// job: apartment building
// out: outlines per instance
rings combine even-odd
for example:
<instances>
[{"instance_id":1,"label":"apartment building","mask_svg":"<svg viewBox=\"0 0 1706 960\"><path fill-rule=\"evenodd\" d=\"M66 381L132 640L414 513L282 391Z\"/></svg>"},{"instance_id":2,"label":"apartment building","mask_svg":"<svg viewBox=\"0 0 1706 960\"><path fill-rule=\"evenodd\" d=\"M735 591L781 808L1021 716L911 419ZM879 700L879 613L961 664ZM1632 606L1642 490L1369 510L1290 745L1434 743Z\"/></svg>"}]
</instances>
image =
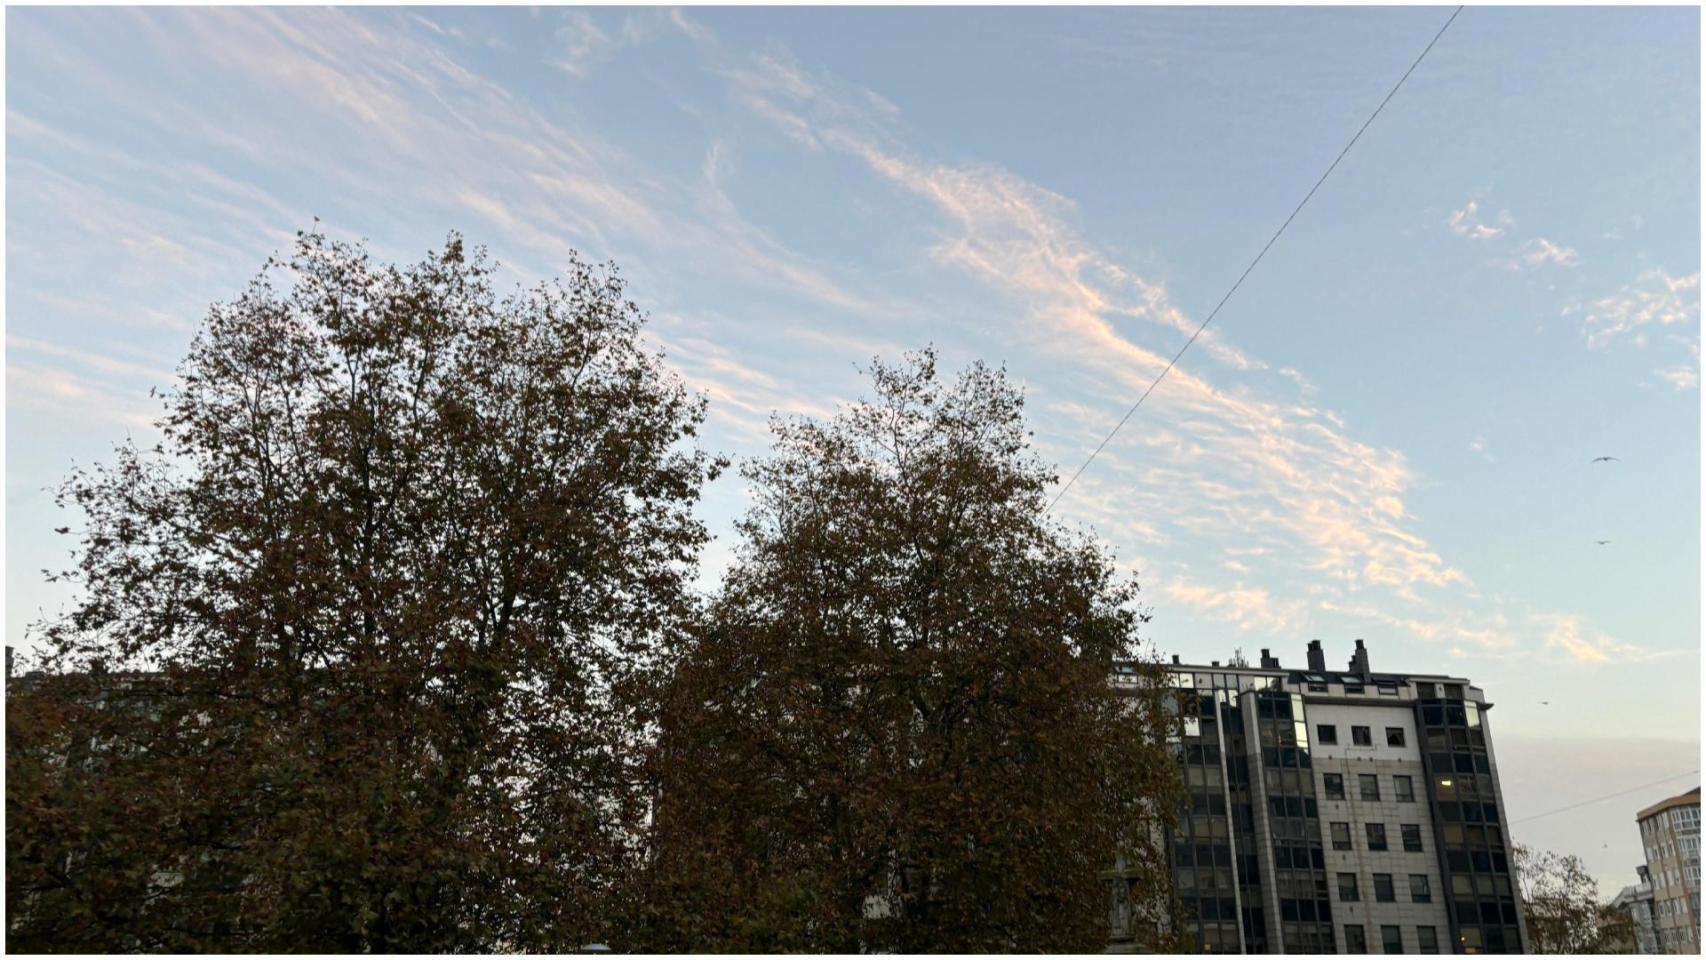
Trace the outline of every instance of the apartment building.
<instances>
[{"instance_id":1,"label":"apartment building","mask_svg":"<svg viewBox=\"0 0 1706 960\"><path fill-rule=\"evenodd\" d=\"M1180 720L1175 746L1187 796L1179 825L1169 842L1172 869L1187 928L1197 951L1225 953L1525 953L1527 937L1509 857L1508 834L1488 719L1491 703L1467 679L1439 674L1373 672L1360 639L1346 669L1329 670L1320 640L1309 643L1306 669L1286 669L1264 649L1258 666L1173 663L1168 669Z\"/></svg>"},{"instance_id":2,"label":"apartment building","mask_svg":"<svg viewBox=\"0 0 1706 960\"><path fill-rule=\"evenodd\" d=\"M1653 918L1658 953L1700 954L1700 788L1667 799L1641 810L1636 817L1641 834L1651 888Z\"/></svg>"},{"instance_id":3,"label":"apartment building","mask_svg":"<svg viewBox=\"0 0 1706 960\"><path fill-rule=\"evenodd\" d=\"M1633 940L1633 952L1639 954L1653 954L1661 952L1657 944L1657 931L1653 907L1653 893L1647 867L1643 865L1637 868L1639 883L1623 887L1610 904L1611 909L1622 912L1630 917Z\"/></svg>"}]
</instances>

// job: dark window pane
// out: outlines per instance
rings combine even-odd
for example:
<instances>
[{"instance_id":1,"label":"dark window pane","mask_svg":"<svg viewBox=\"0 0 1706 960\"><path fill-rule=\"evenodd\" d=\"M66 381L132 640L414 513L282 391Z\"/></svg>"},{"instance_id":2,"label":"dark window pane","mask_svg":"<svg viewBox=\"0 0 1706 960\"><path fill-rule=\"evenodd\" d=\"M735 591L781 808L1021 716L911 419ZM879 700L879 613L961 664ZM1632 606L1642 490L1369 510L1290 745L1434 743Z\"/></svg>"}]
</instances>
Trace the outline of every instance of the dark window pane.
<instances>
[{"instance_id":1,"label":"dark window pane","mask_svg":"<svg viewBox=\"0 0 1706 960\"><path fill-rule=\"evenodd\" d=\"M1322 744L1337 744L1336 731L1335 725L1329 724L1322 724L1317 726L1318 742Z\"/></svg>"},{"instance_id":2,"label":"dark window pane","mask_svg":"<svg viewBox=\"0 0 1706 960\"><path fill-rule=\"evenodd\" d=\"M1385 732L1388 746L1397 747L1401 747L1405 746L1405 733L1402 728L1392 727L1388 727Z\"/></svg>"},{"instance_id":3,"label":"dark window pane","mask_svg":"<svg viewBox=\"0 0 1706 960\"><path fill-rule=\"evenodd\" d=\"M1392 874L1373 874L1373 881L1375 893L1376 902L1395 902L1395 892Z\"/></svg>"},{"instance_id":4,"label":"dark window pane","mask_svg":"<svg viewBox=\"0 0 1706 960\"><path fill-rule=\"evenodd\" d=\"M1423 849L1420 826L1413 824L1400 825L1404 851L1409 852L1421 852Z\"/></svg>"},{"instance_id":5,"label":"dark window pane","mask_svg":"<svg viewBox=\"0 0 1706 960\"><path fill-rule=\"evenodd\" d=\"M1396 799L1401 802L1413 802L1414 798L1412 777L1405 775L1398 775L1393 777Z\"/></svg>"},{"instance_id":6,"label":"dark window pane","mask_svg":"<svg viewBox=\"0 0 1706 960\"><path fill-rule=\"evenodd\" d=\"M1347 952L1351 954L1367 954L1367 947L1364 929L1360 924L1353 925L1347 924L1344 928Z\"/></svg>"},{"instance_id":7,"label":"dark window pane","mask_svg":"<svg viewBox=\"0 0 1706 960\"><path fill-rule=\"evenodd\" d=\"M1340 800L1344 799L1344 784L1342 775L1329 773L1323 776L1324 791L1327 798Z\"/></svg>"},{"instance_id":8,"label":"dark window pane","mask_svg":"<svg viewBox=\"0 0 1706 960\"><path fill-rule=\"evenodd\" d=\"M1362 800L1378 801L1380 798L1378 776L1374 774L1358 774L1360 794Z\"/></svg>"},{"instance_id":9,"label":"dark window pane","mask_svg":"<svg viewBox=\"0 0 1706 960\"><path fill-rule=\"evenodd\" d=\"M1329 825L1333 849L1338 850L1348 850L1353 849L1349 822L1334 822Z\"/></svg>"},{"instance_id":10,"label":"dark window pane","mask_svg":"<svg viewBox=\"0 0 1706 960\"><path fill-rule=\"evenodd\" d=\"M1428 876L1424 874L1420 875L1411 874L1409 878L1409 882L1412 902L1425 903L1431 902L1431 890Z\"/></svg>"},{"instance_id":11,"label":"dark window pane","mask_svg":"<svg viewBox=\"0 0 1706 960\"><path fill-rule=\"evenodd\" d=\"M1439 950L1436 927L1431 926L1418 926L1417 930L1420 953L1437 954Z\"/></svg>"},{"instance_id":12,"label":"dark window pane","mask_svg":"<svg viewBox=\"0 0 1706 960\"><path fill-rule=\"evenodd\" d=\"M1381 926L1383 953L1390 954L1399 954L1403 953L1401 930L1400 926Z\"/></svg>"},{"instance_id":13,"label":"dark window pane","mask_svg":"<svg viewBox=\"0 0 1706 960\"><path fill-rule=\"evenodd\" d=\"M1353 744L1361 746L1371 746L1372 742L1371 731L1369 727L1365 726L1352 726Z\"/></svg>"},{"instance_id":14,"label":"dark window pane","mask_svg":"<svg viewBox=\"0 0 1706 960\"><path fill-rule=\"evenodd\" d=\"M1357 902L1359 898L1356 875L1352 873L1338 873L1339 899L1343 902Z\"/></svg>"},{"instance_id":15,"label":"dark window pane","mask_svg":"<svg viewBox=\"0 0 1706 960\"><path fill-rule=\"evenodd\" d=\"M1387 849L1387 845L1384 824L1378 823L1369 823L1365 825L1367 835L1368 849L1372 851L1383 851Z\"/></svg>"}]
</instances>

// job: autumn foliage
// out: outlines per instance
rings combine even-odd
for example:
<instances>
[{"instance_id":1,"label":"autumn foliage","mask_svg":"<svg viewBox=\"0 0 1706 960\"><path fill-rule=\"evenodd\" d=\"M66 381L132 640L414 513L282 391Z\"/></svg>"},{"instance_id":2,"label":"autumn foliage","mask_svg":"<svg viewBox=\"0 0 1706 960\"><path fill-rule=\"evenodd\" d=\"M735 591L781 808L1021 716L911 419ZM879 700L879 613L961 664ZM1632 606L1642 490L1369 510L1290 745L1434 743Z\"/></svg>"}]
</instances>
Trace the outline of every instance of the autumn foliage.
<instances>
[{"instance_id":1,"label":"autumn foliage","mask_svg":"<svg viewBox=\"0 0 1706 960\"><path fill-rule=\"evenodd\" d=\"M758 503L740 529L742 558L712 598L689 589L706 535L693 506L724 462L693 446L707 407L641 342L642 315L614 271L574 262L559 280L500 297L490 261L457 238L412 267L377 264L364 249L306 233L237 300L213 307L165 399L158 447L121 446L110 464L73 473L62 488L80 603L41 626L34 673L11 681L7 701L7 949L18 951L563 951L600 941L621 950L1095 950L1108 936L1108 872L1118 857L1160 904L1169 896L1156 832L1173 807L1172 769L1160 741L1159 679L1141 647L1136 590L1092 540L1048 520L1042 505L1051 476L1029 451L1018 391L982 365L945 385L928 353L873 370L876 395L831 422L777 421L776 454L745 469ZM1140 662L1122 692L1107 683L1114 660Z\"/></svg>"}]
</instances>

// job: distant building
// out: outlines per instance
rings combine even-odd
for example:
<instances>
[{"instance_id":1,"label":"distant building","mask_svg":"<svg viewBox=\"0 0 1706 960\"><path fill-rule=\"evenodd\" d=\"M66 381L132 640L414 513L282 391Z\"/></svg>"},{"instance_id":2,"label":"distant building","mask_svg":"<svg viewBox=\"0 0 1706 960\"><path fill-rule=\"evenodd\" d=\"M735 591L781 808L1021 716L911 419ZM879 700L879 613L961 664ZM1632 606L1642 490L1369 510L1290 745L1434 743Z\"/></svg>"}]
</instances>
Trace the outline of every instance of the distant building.
<instances>
[{"instance_id":1,"label":"distant building","mask_svg":"<svg viewBox=\"0 0 1706 960\"><path fill-rule=\"evenodd\" d=\"M1652 954L1660 952L1657 944L1652 887L1648 877L1647 867L1643 865L1637 868L1640 880L1637 884L1625 886L1611 902L1610 907L1628 915L1631 919L1634 941L1634 953Z\"/></svg>"},{"instance_id":2,"label":"distant building","mask_svg":"<svg viewBox=\"0 0 1706 960\"><path fill-rule=\"evenodd\" d=\"M1309 643L1307 669L1286 669L1264 649L1258 666L1168 665L1182 726L1175 743L1187 804L1167 847L1188 933L1199 951L1226 953L1525 953L1527 936L1511 865L1508 832L1487 716L1492 704L1464 678L1433 674L1373 672L1362 640L1345 670L1328 670L1320 641Z\"/></svg>"},{"instance_id":3,"label":"distant building","mask_svg":"<svg viewBox=\"0 0 1706 960\"><path fill-rule=\"evenodd\" d=\"M1647 874L1650 879L1657 952L1673 954L1700 954L1700 788L1696 788L1643 809L1636 816L1645 852Z\"/></svg>"}]
</instances>

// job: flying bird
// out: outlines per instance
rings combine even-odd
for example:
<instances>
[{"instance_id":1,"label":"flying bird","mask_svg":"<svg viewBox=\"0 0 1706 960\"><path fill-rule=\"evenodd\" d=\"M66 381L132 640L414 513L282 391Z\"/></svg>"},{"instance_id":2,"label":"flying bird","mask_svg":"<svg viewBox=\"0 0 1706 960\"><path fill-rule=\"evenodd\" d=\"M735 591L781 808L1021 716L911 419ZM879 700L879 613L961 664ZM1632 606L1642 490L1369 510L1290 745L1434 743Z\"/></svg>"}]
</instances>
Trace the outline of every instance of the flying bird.
<instances>
[{"instance_id":1,"label":"flying bird","mask_svg":"<svg viewBox=\"0 0 1706 960\"><path fill-rule=\"evenodd\" d=\"M1612 456L1601 456L1593 459L1590 463L1606 462L1619 461L1619 458Z\"/></svg>"},{"instance_id":2,"label":"flying bird","mask_svg":"<svg viewBox=\"0 0 1706 960\"><path fill-rule=\"evenodd\" d=\"M1608 544L1613 541L1607 540L1595 540L1596 544L1603 546Z\"/></svg>"},{"instance_id":3,"label":"flying bird","mask_svg":"<svg viewBox=\"0 0 1706 960\"><path fill-rule=\"evenodd\" d=\"M1547 705L1549 706L1550 701L1540 701L1541 706L1542 705Z\"/></svg>"}]
</instances>

